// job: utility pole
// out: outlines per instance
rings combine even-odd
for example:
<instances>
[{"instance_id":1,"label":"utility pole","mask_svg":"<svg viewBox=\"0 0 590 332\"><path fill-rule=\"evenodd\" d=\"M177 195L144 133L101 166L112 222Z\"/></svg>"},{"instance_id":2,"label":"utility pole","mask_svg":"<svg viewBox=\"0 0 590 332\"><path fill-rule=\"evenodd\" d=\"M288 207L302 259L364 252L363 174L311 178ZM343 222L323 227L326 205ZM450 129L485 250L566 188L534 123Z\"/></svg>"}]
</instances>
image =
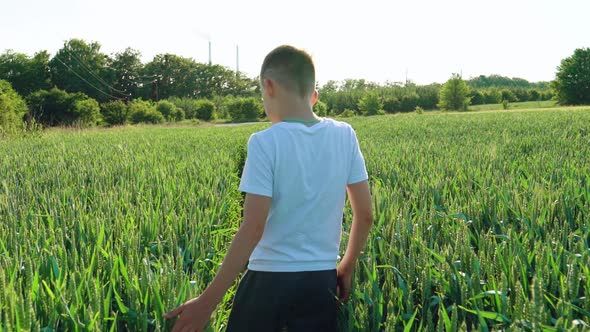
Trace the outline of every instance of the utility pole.
<instances>
[{"instance_id":1,"label":"utility pole","mask_svg":"<svg viewBox=\"0 0 590 332\"><path fill-rule=\"evenodd\" d=\"M239 78L239 47L240 46L236 45L236 77Z\"/></svg>"},{"instance_id":2,"label":"utility pole","mask_svg":"<svg viewBox=\"0 0 590 332\"><path fill-rule=\"evenodd\" d=\"M212 63L211 52L211 41L210 39L208 43L209 57L209 65L213 64Z\"/></svg>"},{"instance_id":3,"label":"utility pole","mask_svg":"<svg viewBox=\"0 0 590 332\"><path fill-rule=\"evenodd\" d=\"M408 84L408 70L406 67L405 76L405 86L409 85Z\"/></svg>"}]
</instances>

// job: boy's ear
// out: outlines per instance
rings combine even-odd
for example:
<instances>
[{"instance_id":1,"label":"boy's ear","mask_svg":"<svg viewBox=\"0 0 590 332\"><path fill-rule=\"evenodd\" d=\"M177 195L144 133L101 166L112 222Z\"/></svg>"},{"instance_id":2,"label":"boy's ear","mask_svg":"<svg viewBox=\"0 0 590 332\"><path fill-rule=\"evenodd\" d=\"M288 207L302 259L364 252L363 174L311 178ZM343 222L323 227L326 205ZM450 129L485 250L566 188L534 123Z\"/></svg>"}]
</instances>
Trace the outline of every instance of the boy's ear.
<instances>
[{"instance_id":1,"label":"boy's ear","mask_svg":"<svg viewBox=\"0 0 590 332\"><path fill-rule=\"evenodd\" d=\"M317 101L319 97L319 93L318 90L314 90L312 97L312 106L314 106Z\"/></svg>"},{"instance_id":2,"label":"boy's ear","mask_svg":"<svg viewBox=\"0 0 590 332\"><path fill-rule=\"evenodd\" d=\"M275 93L275 85L273 81L269 79L264 79L263 82L263 87L264 89L266 94L270 97L274 97Z\"/></svg>"}]
</instances>

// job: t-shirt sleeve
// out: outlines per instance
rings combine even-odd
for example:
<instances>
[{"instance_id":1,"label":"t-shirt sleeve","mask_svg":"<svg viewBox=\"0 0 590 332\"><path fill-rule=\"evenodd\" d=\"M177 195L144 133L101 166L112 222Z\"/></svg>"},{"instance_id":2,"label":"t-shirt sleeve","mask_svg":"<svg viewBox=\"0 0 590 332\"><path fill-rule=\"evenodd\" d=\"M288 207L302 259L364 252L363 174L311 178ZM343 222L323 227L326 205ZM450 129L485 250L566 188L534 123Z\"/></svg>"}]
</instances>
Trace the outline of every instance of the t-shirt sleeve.
<instances>
[{"instance_id":1,"label":"t-shirt sleeve","mask_svg":"<svg viewBox=\"0 0 590 332\"><path fill-rule=\"evenodd\" d=\"M351 127L352 135L351 141L352 147L352 152L351 165L350 172L348 177L347 184L352 184L367 180L368 180L368 174L366 168L365 161L361 151L355 131Z\"/></svg>"},{"instance_id":2,"label":"t-shirt sleeve","mask_svg":"<svg viewBox=\"0 0 590 332\"><path fill-rule=\"evenodd\" d=\"M258 136L252 135L248 141L247 156L242 175L239 190L243 192L270 197L272 197L273 191L273 169L272 160L269 156L268 151L264 151L263 145L261 143Z\"/></svg>"}]
</instances>

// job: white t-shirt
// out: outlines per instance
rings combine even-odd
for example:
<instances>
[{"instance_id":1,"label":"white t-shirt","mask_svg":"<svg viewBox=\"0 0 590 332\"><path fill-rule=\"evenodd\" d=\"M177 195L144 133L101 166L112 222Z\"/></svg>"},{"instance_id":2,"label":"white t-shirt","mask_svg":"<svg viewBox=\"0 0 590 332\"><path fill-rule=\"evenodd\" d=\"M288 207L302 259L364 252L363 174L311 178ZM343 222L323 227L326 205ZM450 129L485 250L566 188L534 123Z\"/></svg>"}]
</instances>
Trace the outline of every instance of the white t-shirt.
<instances>
[{"instance_id":1,"label":"white t-shirt","mask_svg":"<svg viewBox=\"0 0 590 332\"><path fill-rule=\"evenodd\" d=\"M346 192L346 185L360 182L368 179L364 159L359 147L355 132L349 124L324 117L320 123L310 126L301 123L287 122L276 123L269 128L254 134L249 138L247 156L239 189L243 192L272 197L272 201L263 235L250 257L248 269L258 271L283 272L311 271L335 269L341 237L341 228Z\"/></svg>"}]
</instances>

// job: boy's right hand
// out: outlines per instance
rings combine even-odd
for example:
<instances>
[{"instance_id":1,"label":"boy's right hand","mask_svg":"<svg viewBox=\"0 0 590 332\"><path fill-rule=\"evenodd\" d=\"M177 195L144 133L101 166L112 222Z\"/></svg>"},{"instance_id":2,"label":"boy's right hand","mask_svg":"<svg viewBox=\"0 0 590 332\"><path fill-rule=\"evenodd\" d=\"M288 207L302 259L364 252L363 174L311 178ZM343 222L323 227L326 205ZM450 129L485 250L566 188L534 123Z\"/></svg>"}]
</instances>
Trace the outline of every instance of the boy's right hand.
<instances>
[{"instance_id":1,"label":"boy's right hand","mask_svg":"<svg viewBox=\"0 0 590 332\"><path fill-rule=\"evenodd\" d=\"M351 267L350 269L345 266L340 265L337 269L337 290L336 292L338 297L341 302L346 302L346 301L350 295L351 288L352 282L353 270Z\"/></svg>"}]
</instances>

